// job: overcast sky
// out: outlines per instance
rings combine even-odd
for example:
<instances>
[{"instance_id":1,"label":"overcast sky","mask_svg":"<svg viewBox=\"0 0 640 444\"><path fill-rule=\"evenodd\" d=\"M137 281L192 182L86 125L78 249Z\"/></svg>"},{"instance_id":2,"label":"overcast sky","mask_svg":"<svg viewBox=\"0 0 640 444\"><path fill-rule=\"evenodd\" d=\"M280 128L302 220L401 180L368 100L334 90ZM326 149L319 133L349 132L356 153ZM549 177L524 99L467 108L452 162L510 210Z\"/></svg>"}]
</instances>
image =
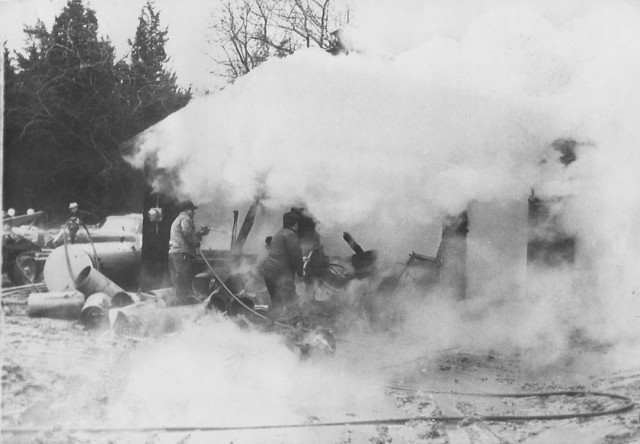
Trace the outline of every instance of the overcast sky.
<instances>
[{"instance_id":1,"label":"overcast sky","mask_svg":"<svg viewBox=\"0 0 640 444\"><path fill-rule=\"evenodd\" d=\"M156 9L160 10L161 24L168 27L169 32L168 37L167 50L170 56L172 69L177 73L180 84L186 86L205 87L220 84L221 80L209 75L210 60L204 53L207 49L206 37L208 25L211 21L211 9L216 2L208 0L155 0ZM34 25L39 17L50 30L56 15L59 15L68 0L0 0L0 30L2 41L6 40L10 50L23 49L25 42L24 25ZM115 46L119 56L124 56L128 50L127 39L133 39L141 9L147 0L85 0L84 4L95 11L99 22L99 34L108 37Z\"/></svg>"},{"instance_id":2,"label":"overcast sky","mask_svg":"<svg viewBox=\"0 0 640 444\"><path fill-rule=\"evenodd\" d=\"M347 3L351 12L351 25L359 26L360 46L376 47L375 51L396 54L438 36L456 38L465 33L470 23L483 13L501 5L508 4L509 0L457 0L453 2L446 0L335 0L336 4ZM177 73L180 84L185 87L193 86L197 89L214 89L225 84L223 80L210 74L213 67L212 60L204 53L212 50L207 41L208 27L211 23L215 8L221 4L221 0L154 0L155 8L160 11L162 26L169 26L167 51L171 58L171 67ZM24 25L33 25L39 17L50 30L55 17L60 14L68 0L0 0L0 39L7 40L10 50L23 49L25 41ZM140 11L147 0L84 0L85 5L96 11L100 34L109 37L121 57L128 51L127 39L133 39Z\"/></svg>"}]
</instances>

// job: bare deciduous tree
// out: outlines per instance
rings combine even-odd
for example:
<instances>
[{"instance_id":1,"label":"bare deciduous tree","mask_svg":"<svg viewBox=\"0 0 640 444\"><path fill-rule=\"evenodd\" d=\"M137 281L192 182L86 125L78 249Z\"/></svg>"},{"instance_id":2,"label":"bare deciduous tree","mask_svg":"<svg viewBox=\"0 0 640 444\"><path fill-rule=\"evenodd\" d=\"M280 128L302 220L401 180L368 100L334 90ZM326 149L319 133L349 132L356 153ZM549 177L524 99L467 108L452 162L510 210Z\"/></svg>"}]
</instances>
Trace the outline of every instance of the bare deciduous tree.
<instances>
[{"instance_id":1,"label":"bare deciduous tree","mask_svg":"<svg viewBox=\"0 0 640 444\"><path fill-rule=\"evenodd\" d=\"M348 10L344 7L334 5L335 0L226 0L220 9L214 13L210 27L211 36L209 54L213 61L222 68L222 72L216 72L232 81L250 71L270 57L284 57L304 47L317 47L330 51L336 46L336 40L331 33L348 23Z\"/></svg>"}]
</instances>

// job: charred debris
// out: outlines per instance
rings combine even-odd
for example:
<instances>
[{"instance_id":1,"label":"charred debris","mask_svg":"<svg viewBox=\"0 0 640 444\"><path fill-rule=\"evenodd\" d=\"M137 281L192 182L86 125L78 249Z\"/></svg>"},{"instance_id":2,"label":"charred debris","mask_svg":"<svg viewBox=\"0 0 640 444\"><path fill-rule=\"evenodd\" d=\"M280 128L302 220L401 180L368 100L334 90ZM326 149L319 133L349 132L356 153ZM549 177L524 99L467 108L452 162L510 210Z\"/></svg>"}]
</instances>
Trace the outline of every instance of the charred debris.
<instances>
[{"instance_id":1,"label":"charred debris","mask_svg":"<svg viewBox=\"0 0 640 444\"><path fill-rule=\"evenodd\" d=\"M156 336L176 331L184 322L215 313L232 319L243 327L279 332L305 356L315 349L328 353L335 351L335 334L356 318L365 321L373 330L389 330L400 324L403 315L396 307L396 301L408 283L423 296L435 288L447 288L456 299L466 299L469 282L467 239L473 221L473 210L445 217L442 226L440 245L434 257L412 252L402 264L381 264L377 250L360 245L352 233L344 232L342 237L354 253L348 257L331 257L324 251L313 216L300 206L290 209L300 216L298 232L304 256L304 276L297 285L302 301L300 315L289 319L276 319L270 316L271 301L261 276L259 255L244 253L244 246L259 212L260 200L256 199L249 207L241 223L239 211L234 211L228 250L201 250L191 287L195 298L193 306L172 307L173 295L168 270L168 244L171 223L178 213L178 201L168 196L149 191L143 199L143 214L116 216L112 224L125 230L87 229L71 242L67 236L63 245L55 249L45 242L44 228L37 228L35 237L26 235L46 220L46 214L31 212L25 216L6 214L3 219L3 270L14 284L32 286L34 290L29 296L27 310L32 317L45 316L76 320L87 328L109 328L115 333L130 336ZM532 189L528 204L528 239L526 243L526 260L551 266L575 260L576 241L557 219L563 198L542 198ZM576 142L568 139L553 142L554 159L564 167L576 160ZM38 286L43 279L47 292Z\"/></svg>"}]
</instances>

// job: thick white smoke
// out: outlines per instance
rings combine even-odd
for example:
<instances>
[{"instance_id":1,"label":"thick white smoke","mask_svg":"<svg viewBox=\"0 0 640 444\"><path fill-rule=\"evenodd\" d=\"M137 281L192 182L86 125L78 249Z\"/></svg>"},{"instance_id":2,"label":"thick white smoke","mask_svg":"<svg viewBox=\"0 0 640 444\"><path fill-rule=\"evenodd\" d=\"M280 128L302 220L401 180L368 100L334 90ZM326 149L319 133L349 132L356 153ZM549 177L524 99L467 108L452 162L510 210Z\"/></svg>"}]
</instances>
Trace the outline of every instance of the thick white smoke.
<instances>
[{"instance_id":1,"label":"thick white smoke","mask_svg":"<svg viewBox=\"0 0 640 444\"><path fill-rule=\"evenodd\" d=\"M133 162L138 165L152 157L157 167L177 173L182 183L174 193L212 204L213 211L226 211L261 194L267 209L278 211L301 201L318 220L325 240L344 230L352 232L363 245L402 259L412 250L434 254L442 214L463 211L470 202L525 201L533 187L539 197L571 197L562 219L579 241L577 266L568 273L528 271L528 297L488 316L481 328L496 327L486 338L491 341L513 330L512 342L519 346L556 337L560 347L566 342L567 318L571 328L587 328L607 339L628 338L629 331L637 331L637 292L639 288L640 232L637 225L640 215L640 126L636 123L640 114L640 3L628 1L588 2L515 1L459 2L406 0L401 2L355 1L345 39L352 52L334 57L320 50L303 50L287 58L270 60L216 95L200 98L145 133ZM580 143L577 160L565 168L540 166L552 141L569 137ZM445 304L453 324L473 325Z\"/></svg>"},{"instance_id":2,"label":"thick white smoke","mask_svg":"<svg viewBox=\"0 0 640 444\"><path fill-rule=\"evenodd\" d=\"M298 424L317 421L342 421L363 413L380 418L393 412L393 403L385 399L383 381L362 374L358 375L344 371L339 359L301 362L297 353L286 347L282 335L240 329L232 322L210 316L195 325L191 325L178 335L140 349L130 355L127 363L116 369L127 373L127 380L110 393L110 404L106 411L107 420L121 426L251 426L277 424Z\"/></svg>"}]
</instances>

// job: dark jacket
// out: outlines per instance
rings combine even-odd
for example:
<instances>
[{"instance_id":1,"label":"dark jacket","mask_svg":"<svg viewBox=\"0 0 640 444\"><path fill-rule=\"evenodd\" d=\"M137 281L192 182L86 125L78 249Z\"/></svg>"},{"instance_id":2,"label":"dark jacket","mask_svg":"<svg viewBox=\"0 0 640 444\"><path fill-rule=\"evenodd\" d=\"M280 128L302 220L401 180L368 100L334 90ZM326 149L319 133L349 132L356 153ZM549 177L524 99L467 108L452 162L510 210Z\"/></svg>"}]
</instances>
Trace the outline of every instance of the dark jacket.
<instances>
[{"instance_id":1,"label":"dark jacket","mask_svg":"<svg viewBox=\"0 0 640 444\"><path fill-rule=\"evenodd\" d=\"M80 223L87 225L94 225L99 222L99 218L95 214L85 210L79 209L76 213L69 211L67 214L67 220L74 218L79 219Z\"/></svg>"},{"instance_id":2,"label":"dark jacket","mask_svg":"<svg viewBox=\"0 0 640 444\"><path fill-rule=\"evenodd\" d=\"M271 275L278 274L286 274L302 276L303 261L299 238L295 231L290 228L283 228L274 235L268 249L268 256L265 260L263 265L265 274Z\"/></svg>"}]
</instances>

